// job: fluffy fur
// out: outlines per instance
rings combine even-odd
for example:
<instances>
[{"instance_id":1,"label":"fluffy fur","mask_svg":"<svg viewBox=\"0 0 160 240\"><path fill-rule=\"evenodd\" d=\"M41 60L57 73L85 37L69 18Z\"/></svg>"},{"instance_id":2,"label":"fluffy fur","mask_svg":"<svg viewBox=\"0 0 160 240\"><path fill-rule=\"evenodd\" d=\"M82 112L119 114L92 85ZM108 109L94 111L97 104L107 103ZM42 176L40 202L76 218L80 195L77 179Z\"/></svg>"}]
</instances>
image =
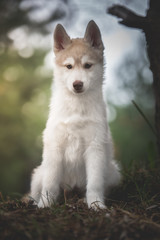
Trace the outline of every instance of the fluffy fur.
<instances>
[{"instance_id":1,"label":"fluffy fur","mask_svg":"<svg viewBox=\"0 0 160 240\"><path fill-rule=\"evenodd\" d=\"M119 169L113 158L112 140L107 122L106 110L106 106L103 99L102 89L104 66L103 51L104 49L99 29L94 21L90 21L85 32L84 38L70 39L62 25L58 24L54 33L54 50L55 54L54 81L54 87L51 100L49 117L46 126L43 137L44 148L43 149L43 160L40 166L34 170L31 183L31 197L37 202L39 207L47 207L57 200L60 192L60 188L66 189L70 189L76 186L86 191L86 200L88 207L99 208L104 208L104 197L110 187L117 184L120 179Z\"/></svg>"}]
</instances>

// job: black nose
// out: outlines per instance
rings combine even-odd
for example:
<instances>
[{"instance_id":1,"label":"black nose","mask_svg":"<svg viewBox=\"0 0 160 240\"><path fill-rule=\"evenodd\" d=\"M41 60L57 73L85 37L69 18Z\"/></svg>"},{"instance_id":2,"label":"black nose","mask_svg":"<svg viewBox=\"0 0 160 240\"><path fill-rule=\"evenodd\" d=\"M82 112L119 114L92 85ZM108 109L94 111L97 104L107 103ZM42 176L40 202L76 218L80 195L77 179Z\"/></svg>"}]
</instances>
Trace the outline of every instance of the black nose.
<instances>
[{"instance_id":1,"label":"black nose","mask_svg":"<svg viewBox=\"0 0 160 240\"><path fill-rule=\"evenodd\" d=\"M75 80L77 81L73 82L73 87L77 92L81 92L83 87L83 82L79 80Z\"/></svg>"}]
</instances>

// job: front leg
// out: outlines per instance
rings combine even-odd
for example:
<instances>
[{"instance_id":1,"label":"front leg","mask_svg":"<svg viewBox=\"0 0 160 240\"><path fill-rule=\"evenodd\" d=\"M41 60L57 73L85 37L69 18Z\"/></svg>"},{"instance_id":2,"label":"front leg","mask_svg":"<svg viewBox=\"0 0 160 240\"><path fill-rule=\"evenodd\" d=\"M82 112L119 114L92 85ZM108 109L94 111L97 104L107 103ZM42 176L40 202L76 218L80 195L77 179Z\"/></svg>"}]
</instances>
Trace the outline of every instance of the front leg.
<instances>
[{"instance_id":1,"label":"front leg","mask_svg":"<svg viewBox=\"0 0 160 240\"><path fill-rule=\"evenodd\" d=\"M89 208L92 208L96 210L98 209L102 209L106 208L105 204L104 203L104 191L105 193L104 184L104 180L106 169L106 156L104 147L90 146L87 151L86 156L86 166L87 182L87 186L86 197L87 203Z\"/></svg>"},{"instance_id":2,"label":"front leg","mask_svg":"<svg viewBox=\"0 0 160 240\"><path fill-rule=\"evenodd\" d=\"M45 149L44 154L44 159L42 165L43 173L42 186L42 190L39 203L38 202L38 207L42 208L45 207L49 207L54 203L55 203L58 197L60 189L60 185L62 178L63 167L62 162L62 155L60 151L56 150L54 150L50 151L49 149Z\"/></svg>"}]
</instances>

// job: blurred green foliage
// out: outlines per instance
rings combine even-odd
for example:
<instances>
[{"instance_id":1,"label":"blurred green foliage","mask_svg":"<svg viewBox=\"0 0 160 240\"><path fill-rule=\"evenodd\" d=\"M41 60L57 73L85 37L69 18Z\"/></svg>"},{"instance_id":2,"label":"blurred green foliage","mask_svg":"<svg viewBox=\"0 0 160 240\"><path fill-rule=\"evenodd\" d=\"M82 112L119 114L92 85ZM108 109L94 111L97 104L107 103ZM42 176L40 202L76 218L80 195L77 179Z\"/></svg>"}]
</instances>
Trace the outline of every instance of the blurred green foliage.
<instances>
[{"instance_id":1,"label":"blurred green foliage","mask_svg":"<svg viewBox=\"0 0 160 240\"><path fill-rule=\"evenodd\" d=\"M7 48L0 57L0 133L0 190L5 193L13 192L24 192L30 186L28 186L31 169L40 162L42 148L41 139L42 131L44 128L48 113L48 107L50 92L50 87L52 76L52 72L44 68L44 57L47 53L44 51L36 50L30 58L21 58L16 51L9 48Z\"/></svg>"},{"instance_id":2,"label":"blurred green foliage","mask_svg":"<svg viewBox=\"0 0 160 240\"><path fill-rule=\"evenodd\" d=\"M154 168L156 161L156 156L155 137L143 118L142 117L137 110L134 105L130 105L120 108L116 108L117 113L117 117L115 121L111 122L110 127L111 125L111 130L113 137L115 145L115 151L117 159L119 160L123 170L128 171L133 171L137 168ZM148 119L152 122L153 120L153 115L151 111L146 110L145 113Z\"/></svg>"}]
</instances>

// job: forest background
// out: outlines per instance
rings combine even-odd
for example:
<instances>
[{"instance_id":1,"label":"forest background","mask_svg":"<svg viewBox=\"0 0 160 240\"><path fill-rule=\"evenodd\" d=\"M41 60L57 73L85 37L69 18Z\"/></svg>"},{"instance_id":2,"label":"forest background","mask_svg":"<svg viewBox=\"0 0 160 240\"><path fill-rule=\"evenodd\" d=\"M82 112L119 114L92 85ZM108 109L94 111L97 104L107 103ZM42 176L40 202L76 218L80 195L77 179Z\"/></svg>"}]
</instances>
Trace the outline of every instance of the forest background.
<instances>
[{"instance_id":1,"label":"forest background","mask_svg":"<svg viewBox=\"0 0 160 240\"><path fill-rule=\"evenodd\" d=\"M132 30L118 24L117 19L106 13L106 9L110 7L113 3L119 3L124 4L131 9L144 15L148 6L148 0L138 1L128 0L114 1L115 0L97 2L95 1L85 1L67 0L42 1L10 0L6 1L2 0L0 4L0 114L0 192L5 196L21 196L29 190L31 173L33 168L40 164L42 157L42 135L48 115L52 81L54 81L52 68L53 58L52 46L53 42L52 36L55 25L59 22L65 26L71 37L83 36L88 21L92 19L96 21L101 30L106 50L106 78L104 86L104 94L106 102L108 102L108 117L114 142L116 159L120 162L123 171L132 172L136 169L147 168L153 169L155 167L156 153L155 136L140 113L132 102L133 99L150 122L154 127L154 98L152 88L152 74L149 68L149 63L146 51L146 46L144 34L139 30Z\"/></svg>"}]
</instances>

